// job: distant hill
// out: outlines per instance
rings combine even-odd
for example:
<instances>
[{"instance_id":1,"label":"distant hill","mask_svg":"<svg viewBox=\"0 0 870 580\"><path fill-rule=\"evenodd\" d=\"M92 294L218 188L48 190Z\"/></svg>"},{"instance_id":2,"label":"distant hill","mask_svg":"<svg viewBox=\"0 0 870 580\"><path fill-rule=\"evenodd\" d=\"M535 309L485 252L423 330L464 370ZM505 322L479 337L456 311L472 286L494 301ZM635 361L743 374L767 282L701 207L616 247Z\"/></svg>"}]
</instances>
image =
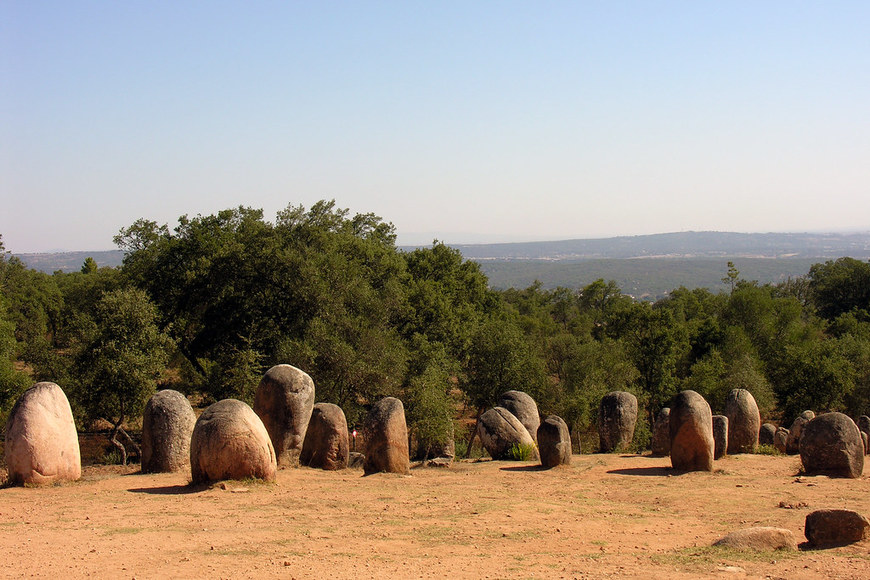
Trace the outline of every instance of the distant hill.
<instances>
[{"instance_id":1,"label":"distant hill","mask_svg":"<svg viewBox=\"0 0 870 580\"><path fill-rule=\"evenodd\" d=\"M121 265L125 253L120 250L111 250L109 251L97 251L93 252L81 251L54 253L28 253L16 255L27 267L50 274L56 271L71 272L79 271L87 257L93 258L99 267L116 267Z\"/></svg>"},{"instance_id":2,"label":"distant hill","mask_svg":"<svg viewBox=\"0 0 870 580\"><path fill-rule=\"evenodd\" d=\"M835 258L845 256L870 259L870 233L842 234L815 234L781 233L748 234L724 232L681 232L673 233L599 239L583 239L543 242L455 245L467 259L478 260L574 260L645 258L720 258L735 257L758 258Z\"/></svg>"},{"instance_id":3,"label":"distant hill","mask_svg":"<svg viewBox=\"0 0 870 580\"><path fill-rule=\"evenodd\" d=\"M494 289L525 288L539 280L544 288L564 287L580 288L598 279L614 280L624 292L640 299L658 299L677 287L706 288L714 292L725 288L720 278L725 276L728 261L733 261L740 272L740 278L765 283L775 283L807 274L811 265L845 256L870 260L870 233L842 234L805 234L785 233L748 234L724 232L682 232L674 233L600 239L582 239L547 242L453 245L468 259L478 261Z\"/></svg>"},{"instance_id":4,"label":"distant hill","mask_svg":"<svg viewBox=\"0 0 870 580\"><path fill-rule=\"evenodd\" d=\"M714 291L725 288L720 279L725 276L727 260L734 261L743 279L774 283L806 274L812 264L845 256L870 260L870 233L842 234L747 234L723 232L682 232L639 236L540 242L454 245L464 257L479 262L494 288L526 288L538 279L546 289L560 286L579 288L600 278L616 281L625 292L637 298L656 299L681 285L690 288L703 287ZM120 266L124 252L116 251L18 254L19 258L29 267L49 273L59 270L66 272L78 271L87 257L92 257L101 266ZM407 252L415 247L401 247Z\"/></svg>"}]
</instances>

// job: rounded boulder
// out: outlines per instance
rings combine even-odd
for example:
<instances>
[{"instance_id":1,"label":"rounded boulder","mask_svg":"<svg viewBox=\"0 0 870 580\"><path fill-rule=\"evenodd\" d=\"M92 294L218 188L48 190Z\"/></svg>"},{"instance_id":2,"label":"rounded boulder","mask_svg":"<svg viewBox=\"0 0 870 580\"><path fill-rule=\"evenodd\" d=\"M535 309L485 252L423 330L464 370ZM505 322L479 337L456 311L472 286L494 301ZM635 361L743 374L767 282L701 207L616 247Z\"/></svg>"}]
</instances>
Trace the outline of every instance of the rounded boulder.
<instances>
[{"instance_id":1,"label":"rounded boulder","mask_svg":"<svg viewBox=\"0 0 870 580\"><path fill-rule=\"evenodd\" d=\"M314 382L308 374L301 370L288 364L279 364L269 369L262 378L256 390L253 409L260 418L268 432L276 453L279 467L293 466L297 464L304 440L307 427L314 407L315 391Z\"/></svg>"},{"instance_id":2,"label":"rounded boulder","mask_svg":"<svg viewBox=\"0 0 870 580\"><path fill-rule=\"evenodd\" d=\"M758 439L759 445L774 446L774 439L777 429L775 425L771 423L763 423L759 431L759 435Z\"/></svg>"},{"instance_id":3,"label":"rounded boulder","mask_svg":"<svg viewBox=\"0 0 870 580\"><path fill-rule=\"evenodd\" d=\"M714 444L714 460L719 460L722 456L727 454L728 450L729 424L729 418L724 415L712 415L712 421Z\"/></svg>"},{"instance_id":4,"label":"rounded boulder","mask_svg":"<svg viewBox=\"0 0 870 580\"><path fill-rule=\"evenodd\" d=\"M840 509L825 509L812 512L805 517L805 535L812 547L825 548L845 545L867 539L870 535L870 521L864 516L852 510Z\"/></svg>"},{"instance_id":5,"label":"rounded boulder","mask_svg":"<svg viewBox=\"0 0 870 580\"><path fill-rule=\"evenodd\" d=\"M753 527L735 531L717 541L712 545L726 547L738 550L771 551L775 550L794 551L798 550L796 540L791 530L773 527Z\"/></svg>"},{"instance_id":6,"label":"rounded boulder","mask_svg":"<svg viewBox=\"0 0 870 580\"><path fill-rule=\"evenodd\" d=\"M258 415L244 402L233 399L224 399L209 406L196 421L191 438L190 457L192 480L193 484L232 479L254 478L270 481L276 480L277 464L274 448L264 425Z\"/></svg>"},{"instance_id":7,"label":"rounded boulder","mask_svg":"<svg viewBox=\"0 0 870 580\"><path fill-rule=\"evenodd\" d=\"M9 483L13 485L48 484L61 481L75 481L81 477L81 463L78 436L69 402L63 391L57 384L50 382L40 382L28 389L18 398L7 419L5 438L5 454Z\"/></svg>"},{"instance_id":8,"label":"rounded boulder","mask_svg":"<svg viewBox=\"0 0 870 580\"><path fill-rule=\"evenodd\" d=\"M536 440L538 427L540 426L541 422L539 411L535 401L531 396L526 393L521 391L511 390L502 394L497 405L508 410L524 425L531 436Z\"/></svg>"},{"instance_id":9,"label":"rounded boulder","mask_svg":"<svg viewBox=\"0 0 870 580\"><path fill-rule=\"evenodd\" d=\"M754 453L758 444L761 421L760 413L756 402L749 390L737 388L730 391L726 398L724 415L728 417L728 438L727 453L731 454L748 453Z\"/></svg>"},{"instance_id":10,"label":"rounded boulder","mask_svg":"<svg viewBox=\"0 0 870 580\"><path fill-rule=\"evenodd\" d=\"M538 428L537 437L538 450L542 467L547 468L570 464L572 452L572 448L569 430L564 420L555 415L548 415Z\"/></svg>"},{"instance_id":11,"label":"rounded boulder","mask_svg":"<svg viewBox=\"0 0 870 580\"><path fill-rule=\"evenodd\" d=\"M316 403L314 407L304 440L300 457L300 465L327 470L336 470L345 469L348 465L349 451L349 438L347 424L345 415L341 408L336 405L328 403Z\"/></svg>"},{"instance_id":12,"label":"rounded boulder","mask_svg":"<svg viewBox=\"0 0 870 580\"><path fill-rule=\"evenodd\" d=\"M658 457L665 457L669 455L670 451L670 441L669 426L670 408L666 407L659 411L655 418L651 446L652 455Z\"/></svg>"},{"instance_id":13,"label":"rounded boulder","mask_svg":"<svg viewBox=\"0 0 870 580\"><path fill-rule=\"evenodd\" d=\"M407 427L403 404L400 400L393 397L387 397L375 403L370 410L364 424L364 437L366 448L365 452L364 473L367 475L380 472L410 474L410 462Z\"/></svg>"},{"instance_id":14,"label":"rounded boulder","mask_svg":"<svg viewBox=\"0 0 870 580\"><path fill-rule=\"evenodd\" d=\"M864 463L864 447L860 432L852 419L843 413L833 412L817 416L804 426L800 442L800 457L807 475L827 475L831 477L858 478L862 475Z\"/></svg>"},{"instance_id":15,"label":"rounded boulder","mask_svg":"<svg viewBox=\"0 0 870 580\"><path fill-rule=\"evenodd\" d=\"M142 435L142 472L147 473L173 472L185 470L190 466L190 445L191 437L196 420L195 414L187 398L180 392L169 389L156 392L147 403L143 414Z\"/></svg>"},{"instance_id":16,"label":"rounded boulder","mask_svg":"<svg viewBox=\"0 0 870 580\"><path fill-rule=\"evenodd\" d=\"M484 447L494 460L511 459L511 448L515 446L529 446L534 447L534 441L523 424L511 413L506 408L496 407L487 411L481 415L478 424L478 434Z\"/></svg>"},{"instance_id":17,"label":"rounded boulder","mask_svg":"<svg viewBox=\"0 0 870 580\"><path fill-rule=\"evenodd\" d=\"M672 403L669 424L671 447L671 462L674 469L681 471L713 471L714 444L712 422L712 414L709 404L700 394L691 390L685 390L675 396Z\"/></svg>"},{"instance_id":18,"label":"rounded boulder","mask_svg":"<svg viewBox=\"0 0 870 580\"><path fill-rule=\"evenodd\" d=\"M599 413L599 446L601 452L606 453L625 450L630 446L633 438L638 412L637 398L633 394L622 391L614 391L604 396L600 402Z\"/></svg>"}]
</instances>

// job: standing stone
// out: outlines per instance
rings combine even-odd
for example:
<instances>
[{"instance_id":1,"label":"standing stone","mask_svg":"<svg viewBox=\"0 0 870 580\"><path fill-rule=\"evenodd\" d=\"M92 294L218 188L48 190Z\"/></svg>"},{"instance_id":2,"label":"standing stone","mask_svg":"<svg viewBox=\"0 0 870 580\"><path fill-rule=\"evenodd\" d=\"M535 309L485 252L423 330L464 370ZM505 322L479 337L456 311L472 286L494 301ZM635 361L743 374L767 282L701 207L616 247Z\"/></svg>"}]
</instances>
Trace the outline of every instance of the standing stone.
<instances>
[{"instance_id":1,"label":"standing stone","mask_svg":"<svg viewBox=\"0 0 870 580\"><path fill-rule=\"evenodd\" d=\"M842 509L825 509L812 512L807 515L805 522L805 534L811 546L817 548L835 547L861 541L870 537L870 520L855 511Z\"/></svg>"},{"instance_id":2,"label":"standing stone","mask_svg":"<svg viewBox=\"0 0 870 580\"><path fill-rule=\"evenodd\" d=\"M364 436L366 448L365 454L364 471L366 475L381 472L410 474L410 462L407 427L403 405L400 400L392 397L387 397L374 404L369 412L364 425Z\"/></svg>"},{"instance_id":3,"label":"standing stone","mask_svg":"<svg viewBox=\"0 0 870 580\"><path fill-rule=\"evenodd\" d=\"M547 468L570 464L572 448L569 430L564 420L555 415L549 415L539 426L537 434L538 449L542 467Z\"/></svg>"},{"instance_id":4,"label":"standing stone","mask_svg":"<svg viewBox=\"0 0 870 580\"><path fill-rule=\"evenodd\" d=\"M513 445L534 447L534 441L523 424L508 410L501 407L495 407L482 414L478 422L478 434L484 447L493 459L500 460L507 460L512 459L510 452Z\"/></svg>"},{"instance_id":5,"label":"standing stone","mask_svg":"<svg viewBox=\"0 0 870 580\"><path fill-rule=\"evenodd\" d=\"M717 460L728 453L728 443L730 426L730 422L728 417L724 415L712 415L712 421L714 444L714 460Z\"/></svg>"},{"instance_id":6,"label":"standing stone","mask_svg":"<svg viewBox=\"0 0 870 580\"><path fill-rule=\"evenodd\" d=\"M671 457L673 469L684 471L713 471L714 444L712 422L712 413L709 405L701 395L690 389L677 394L672 402L669 424L671 444Z\"/></svg>"},{"instance_id":7,"label":"standing stone","mask_svg":"<svg viewBox=\"0 0 870 580\"><path fill-rule=\"evenodd\" d=\"M541 422L538 408L533 398L526 393L521 391L511 390L502 394L497 406L505 408L515 416L525 427L534 440L536 440L538 428Z\"/></svg>"},{"instance_id":8,"label":"standing stone","mask_svg":"<svg viewBox=\"0 0 870 580\"><path fill-rule=\"evenodd\" d=\"M670 452L670 445L669 422L670 408L666 407L659 411L655 420L652 439L651 448L653 456L662 457L668 456Z\"/></svg>"},{"instance_id":9,"label":"standing stone","mask_svg":"<svg viewBox=\"0 0 870 580\"><path fill-rule=\"evenodd\" d=\"M862 439L864 443L865 455L870 455L870 419L867 415L863 415L858 418L857 425L862 434Z\"/></svg>"},{"instance_id":10,"label":"standing stone","mask_svg":"<svg viewBox=\"0 0 870 580\"><path fill-rule=\"evenodd\" d=\"M5 454L9 483L14 485L35 484L48 484L60 481L75 481L81 477L81 463L78 436L69 402L61 388L53 382L40 382L28 389L18 398L7 419L5 437Z\"/></svg>"},{"instance_id":11,"label":"standing stone","mask_svg":"<svg viewBox=\"0 0 870 580\"><path fill-rule=\"evenodd\" d=\"M807 423L815 417L815 412L808 410L806 410L797 417L792 424L789 430L789 434L786 446L786 452L791 455L799 453L799 446L803 428Z\"/></svg>"},{"instance_id":12,"label":"standing stone","mask_svg":"<svg viewBox=\"0 0 870 580\"><path fill-rule=\"evenodd\" d=\"M143 415L142 434L142 473L174 472L185 470L190 466L190 445L191 437L196 420L195 414L187 398L180 392L168 389L159 391L153 395L146 405Z\"/></svg>"},{"instance_id":13,"label":"standing stone","mask_svg":"<svg viewBox=\"0 0 870 580\"><path fill-rule=\"evenodd\" d=\"M789 434L789 430L782 427L778 427L774 436L774 448L781 453L784 454L787 452L787 442Z\"/></svg>"},{"instance_id":14,"label":"standing stone","mask_svg":"<svg viewBox=\"0 0 870 580\"><path fill-rule=\"evenodd\" d=\"M600 451L606 453L625 450L632 443L638 412L638 406L636 397L630 393L622 391L614 391L604 396L601 401L599 411L599 429Z\"/></svg>"},{"instance_id":15,"label":"standing stone","mask_svg":"<svg viewBox=\"0 0 870 580\"><path fill-rule=\"evenodd\" d=\"M746 453L754 453L758 444L759 432L761 425L761 419L758 407L752 394L747 389L732 389L727 396L725 404L725 414L728 418L728 438L727 453L731 454Z\"/></svg>"},{"instance_id":16,"label":"standing stone","mask_svg":"<svg viewBox=\"0 0 870 580\"><path fill-rule=\"evenodd\" d=\"M231 479L238 480L248 478L254 478L270 481L276 480L277 465L275 452L267 430L258 415L244 402L233 399L224 399L209 406L196 421L192 435L190 453L192 484Z\"/></svg>"},{"instance_id":17,"label":"standing stone","mask_svg":"<svg viewBox=\"0 0 870 580\"><path fill-rule=\"evenodd\" d=\"M315 395L315 387L312 379L308 374L299 369L287 364L279 364L268 370L261 380L255 395L254 410L262 420L269 434L277 455L279 468L297 465L308 424L313 410Z\"/></svg>"},{"instance_id":18,"label":"standing stone","mask_svg":"<svg viewBox=\"0 0 870 580\"><path fill-rule=\"evenodd\" d=\"M339 470L347 468L349 455L349 438L347 424L345 415L341 408L336 405L328 403L316 403L314 407L306 432L300 456L300 465L327 470Z\"/></svg>"},{"instance_id":19,"label":"standing stone","mask_svg":"<svg viewBox=\"0 0 870 580\"><path fill-rule=\"evenodd\" d=\"M864 463L864 448L859 431L853 420L843 413L833 412L819 415L807 423L803 428L803 433L800 440L800 456L806 473L810 475L827 475L833 477L858 478L862 475Z\"/></svg>"},{"instance_id":20,"label":"standing stone","mask_svg":"<svg viewBox=\"0 0 870 580\"><path fill-rule=\"evenodd\" d=\"M777 427L771 423L765 423L760 427L758 442L759 440L759 445L774 446L774 437L777 431Z\"/></svg>"}]
</instances>

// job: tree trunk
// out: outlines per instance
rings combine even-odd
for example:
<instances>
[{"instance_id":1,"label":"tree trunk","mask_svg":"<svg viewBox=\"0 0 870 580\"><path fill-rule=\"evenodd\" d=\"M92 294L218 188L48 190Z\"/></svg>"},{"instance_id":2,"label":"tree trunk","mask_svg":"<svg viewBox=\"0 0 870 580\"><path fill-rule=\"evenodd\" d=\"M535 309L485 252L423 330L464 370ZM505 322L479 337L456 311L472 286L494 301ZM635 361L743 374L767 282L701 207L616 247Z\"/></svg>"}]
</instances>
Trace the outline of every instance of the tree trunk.
<instances>
[{"instance_id":1,"label":"tree trunk","mask_svg":"<svg viewBox=\"0 0 870 580\"><path fill-rule=\"evenodd\" d=\"M467 447L465 458L467 459L471 456L473 442L477 434L479 426L480 418L483 413L482 407L477 411L475 426L471 434Z\"/></svg>"},{"instance_id":2,"label":"tree trunk","mask_svg":"<svg viewBox=\"0 0 870 580\"><path fill-rule=\"evenodd\" d=\"M119 431L122 431L121 426L123 420L123 416L115 423L113 423L113 428L110 433L109 438L110 442L119 450L122 456L122 465L126 465L127 461L127 454L126 449L124 446L117 438Z\"/></svg>"}]
</instances>

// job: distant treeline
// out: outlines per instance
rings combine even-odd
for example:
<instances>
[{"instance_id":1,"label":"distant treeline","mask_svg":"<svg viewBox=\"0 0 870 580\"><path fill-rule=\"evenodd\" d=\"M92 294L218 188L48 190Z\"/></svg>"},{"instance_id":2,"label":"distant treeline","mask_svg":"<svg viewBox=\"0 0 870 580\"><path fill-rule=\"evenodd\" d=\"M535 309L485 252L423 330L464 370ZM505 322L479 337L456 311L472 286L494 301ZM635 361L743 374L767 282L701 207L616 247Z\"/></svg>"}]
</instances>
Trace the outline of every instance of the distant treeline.
<instances>
[{"instance_id":1,"label":"distant treeline","mask_svg":"<svg viewBox=\"0 0 870 580\"><path fill-rule=\"evenodd\" d=\"M656 300L665 297L671 290L681 287L691 289L702 288L717 292L723 288L721 279L729 258L712 259L706 258L638 258L634 259L613 259L570 261L536 260L483 260L479 262L492 287L498 289L525 288L539 281L546 290L561 287L582 287L598 279L613 280L627 294L637 299ZM731 258L746 279L775 284L806 275L812 265L819 262L819 258L793 258L765 259L745 258Z\"/></svg>"},{"instance_id":2,"label":"distant treeline","mask_svg":"<svg viewBox=\"0 0 870 580\"><path fill-rule=\"evenodd\" d=\"M456 426L460 441L466 435L456 417L477 417L509 389L522 390L534 396L542 413L562 416L578 438L594 431L599 400L610 390L627 390L637 395L645 419L638 428L636 446L645 446L653 416L676 392L690 387L706 397L715 412L722 412L726 393L737 387L752 391L766 419L789 421L803 409L844 411L854 416L870 412L870 263L847 257L812 264L803 274L770 284L748 279L740 263L720 265L718 291L672 285L665 298L654 301L632 300L618 282L599 279L581 285L547 288L540 284L496 291L478 264L443 243L407 251L396 248L394 227L372 214L351 215L331 202L319 202L309 209L291 205L270 223L260 210L242 207L193 218L182 216L174 228L142 218L120 232L115 241L126 256L119 268L100 267L94 259L85 259L77 272L45 274L0 251L0 410L5 413L22 389L36 380L54 380L68 392L81 428L101 418L113 425L115 438L128 420L137 418L155 388L176 388L203 403L229 397L250 401L262 374L274 364L289 363L309 373L315 381L317 400L339 404L354 424L379 397L396 395L404 402L412 436L424 446L443 440Z\"/></svg>"}]
</instances>

